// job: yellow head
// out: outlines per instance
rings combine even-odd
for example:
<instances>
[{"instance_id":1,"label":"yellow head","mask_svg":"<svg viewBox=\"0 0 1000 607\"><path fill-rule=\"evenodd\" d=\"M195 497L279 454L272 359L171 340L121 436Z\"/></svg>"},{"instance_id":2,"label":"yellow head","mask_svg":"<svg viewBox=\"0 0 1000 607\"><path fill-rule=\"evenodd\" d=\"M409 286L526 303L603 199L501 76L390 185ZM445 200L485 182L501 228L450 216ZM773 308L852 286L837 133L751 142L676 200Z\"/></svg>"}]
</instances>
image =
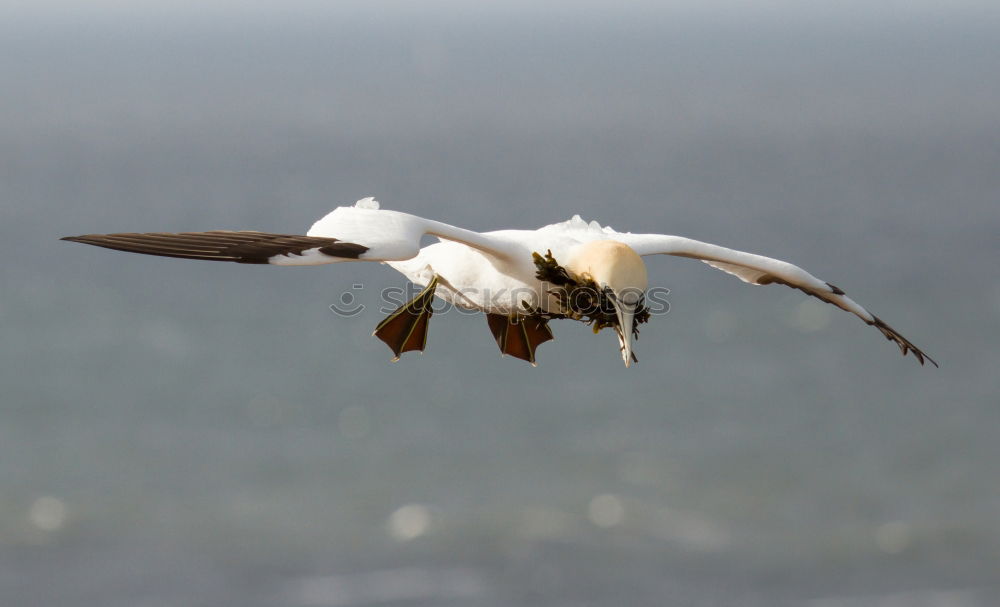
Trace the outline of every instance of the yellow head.
<instances>
[{"instance_id":1,"label":"yellow head","mask_svg":"<svg viewBox=\"0 0 1000 607\"><path fill-rule=\"evenodd\" d=\"M630 366L632 358L633 321L636 310L642 302L648 285L647 271L641 256L626 244L611 240L598 240L583 244L573 253L564 267L573 275L591 279L602 289L607 289L616 311L619 323L618 333L623 357L626 367Z\"/></svg>"}]
</instances>

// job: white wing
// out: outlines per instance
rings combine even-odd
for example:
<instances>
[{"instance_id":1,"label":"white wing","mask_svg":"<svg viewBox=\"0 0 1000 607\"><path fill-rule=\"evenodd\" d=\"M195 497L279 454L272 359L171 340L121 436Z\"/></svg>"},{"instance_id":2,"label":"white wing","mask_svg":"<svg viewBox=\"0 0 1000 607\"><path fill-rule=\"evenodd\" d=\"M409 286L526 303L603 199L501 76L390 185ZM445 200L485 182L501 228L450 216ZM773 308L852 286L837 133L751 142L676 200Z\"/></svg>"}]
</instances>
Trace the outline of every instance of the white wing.
<instances>
[{"instance_id":1,"label":"white wing","mask_svg":"<svg viewBox=\"0 0 1000 607\"><path fill-rule=\"evenodd\" d=\"M421 248L420 241L425 234L465 244L499 260L507 261L519 254L526 254L520 245L510 240L453 226L402 212L378 209L378 203L371 198L365 198L352 207L338 207L313 225L306 234L311 237L335 238L339 241L356 243L367 247L367 251L359 255L358 260L385 261L399 261L409 259L417 255Z\"/></svg>"},{"instance_id":2,"label":"white wing","mask_svg":"<svg viewBox=\"0 0 1000 607\"><path fill-rule=\"evenodd\" d=\"M885 337L896 344L904 355L911 351L921 364L926 360L937 366L936 362L883 321L845 295L843 290L814 276L800 267L784 261L677 236L652 234L627 234L613 233L611 237L630 246L641 255L664 254L698 259L715 268L735 276L748 283L757 285L782 284L799 290L856 315L868 324L877 327Z\"/></svg>"},{"instance_id":3,"label":"white wing","mask_svg":"<svg viewBox=\"0 0 1000 607\"><path fill-rule=\"evenodd\" d=\"M66 240L117 250L160 256L241 263L297 266L326 264L347 261L396 261L409 259L419 254L421 238L426 234L462 243L485 253L492 259L506 261L519 254L526 254L518 244L509 240L464 229L400 212L378 209L378 203L369 198L361 200L355 207L339 207L314 224L306 236L246 231L220 231L173 233L132 233L96 234L62 238Z\"/></svg>"}]
</instances>

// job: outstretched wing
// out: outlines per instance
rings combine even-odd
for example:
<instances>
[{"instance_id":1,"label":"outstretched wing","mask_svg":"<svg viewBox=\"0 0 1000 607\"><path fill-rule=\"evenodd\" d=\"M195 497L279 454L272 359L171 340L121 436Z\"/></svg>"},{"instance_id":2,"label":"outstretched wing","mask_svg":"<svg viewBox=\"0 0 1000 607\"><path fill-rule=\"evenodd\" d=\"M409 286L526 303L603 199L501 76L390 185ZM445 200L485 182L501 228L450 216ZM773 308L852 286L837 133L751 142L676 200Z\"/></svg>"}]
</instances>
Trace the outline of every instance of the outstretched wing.
<instances>
[{"instance_id":1,"label":"outstretched wing","mask_svg":"<svg viewBox=\"0 0 1000 607\"><path fill-rule=\"evenodd\" d=\"M400 261L412 258L419 252L421 237L427 235L462 243L497 260L509 260L519 255L530 258L530 252L515 241L492 234L476 232L402 212L378 209L378 203L371 198L365 198L352 207L338 207L314 224L306 234L310 236L334 238L343 241L360 243L368 247L368 251L358 257L363 260Z\"/></svg>"},{"instance_id":2,"label":"outstretched wing","mask_svg":"<svg viewBox=\"0 0 1000 607\"><path fill-rule=\"evenodd\" d=\"M814 276L796 265L776 259L723 247L678 236L651 234L624 234L614 233L611 237L627 244L641 255L664 254L698 259L715 268L736 276L745 282L756 285L781 284L800 290L810 295L856 315L869 325L876 327L887 339L894 342L904 355L911 351L922 366L926 360L937 366L936 362L890 326L845 295L843 290Z\"/></svg>"},{"instance_id":3,"label":"outstretched wing","mask_svg":"<svg viewBox=\"0 0 1000 607\"><path fill-rule=\"evenodd\" d=\"M516 245L502 239L396 211L380 210L373 199L364 199L353 207L339 207L314 224L306 236L246 231L219 231L172 233L132 233L98 234L68 237L62 239L111 249L159 256L256 264L289 265L315 265L349 261L397 261L413 258L419 251L421 238L426 234L463 243L498 259L507 259L518 253Z\"/></svg>"},{"instance_id":4,"label":"outstretched wing","mask_svg":"<svg viewBox=\"0 0 1000 607\"><path fill-rule=\"evenodd\" d=\"M160 256L190 259L224 261L249 264L309 265L347 259L356 259L368 249L364 246L336 239L246 231L211 231L207 232L165 233L132 233L100 234L66 237L61 239L117 250Z\"/></svg>"}]
</instances>

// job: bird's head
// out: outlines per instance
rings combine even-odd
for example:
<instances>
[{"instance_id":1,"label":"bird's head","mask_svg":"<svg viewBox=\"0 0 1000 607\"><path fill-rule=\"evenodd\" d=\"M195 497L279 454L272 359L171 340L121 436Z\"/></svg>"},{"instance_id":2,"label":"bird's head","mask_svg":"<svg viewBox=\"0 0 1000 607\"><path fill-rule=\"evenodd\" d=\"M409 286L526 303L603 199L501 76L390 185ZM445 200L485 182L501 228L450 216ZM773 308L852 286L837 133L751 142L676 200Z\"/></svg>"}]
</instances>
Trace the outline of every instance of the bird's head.
<instances>
[{"instance_id":1,"label":"bird's head","mask_svg":"<svg viewBox=\"0 0 1000 607\"><path fill-rule=\"evenodd\" d=\"M634 321L636 311L642 306L648 285L647 271L641 256L626 244L611 240L599 240L582 244L564 267L573 275L592 280L611 302L614 307L618 322L617 330L624 362L627 368L631 364Z\"/></svg>"}]
</instances>

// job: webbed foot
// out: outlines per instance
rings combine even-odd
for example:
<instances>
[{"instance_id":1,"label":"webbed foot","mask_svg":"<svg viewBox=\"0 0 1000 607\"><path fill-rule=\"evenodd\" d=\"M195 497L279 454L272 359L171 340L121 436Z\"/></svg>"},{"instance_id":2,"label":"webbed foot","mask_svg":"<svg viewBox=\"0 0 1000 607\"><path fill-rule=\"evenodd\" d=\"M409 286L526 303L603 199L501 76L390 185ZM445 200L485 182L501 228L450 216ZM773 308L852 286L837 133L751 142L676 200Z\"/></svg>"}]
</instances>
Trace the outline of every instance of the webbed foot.
<instances>
[{"instance_id":1,"label":"webbed foot","mask_svg":"<svg viewBox=\"0 0 1000 607\"><path fill-rule=\"evenodd\" d=\"M502 354L507 354L528 362L535 366L535 351L538 345L554 338L546 319L539 316L517 316L511 317L501 314L493 314L487 313L487 321L490 329L500 349Z\"/></svg>"},{"instance_id":2,"label":"webbed foot","mask_svg":"<svg viewBox=\"0 0 1000 607\"><path fill-rule=\"evenodd\" d=\"M414 298L398 308L377 325L373 335L388 345L394 354L393 362L397 361L402 353L410 351L423 351L426 344L428 325L433 312L432 305L435 290L439 281L436 275L427 286Z\"/></svg>"}]
</instances>

